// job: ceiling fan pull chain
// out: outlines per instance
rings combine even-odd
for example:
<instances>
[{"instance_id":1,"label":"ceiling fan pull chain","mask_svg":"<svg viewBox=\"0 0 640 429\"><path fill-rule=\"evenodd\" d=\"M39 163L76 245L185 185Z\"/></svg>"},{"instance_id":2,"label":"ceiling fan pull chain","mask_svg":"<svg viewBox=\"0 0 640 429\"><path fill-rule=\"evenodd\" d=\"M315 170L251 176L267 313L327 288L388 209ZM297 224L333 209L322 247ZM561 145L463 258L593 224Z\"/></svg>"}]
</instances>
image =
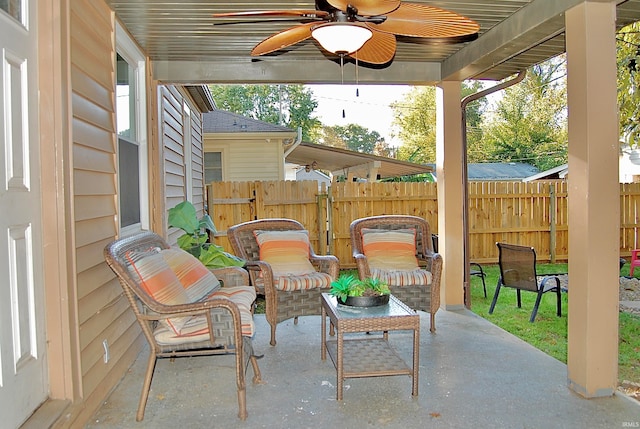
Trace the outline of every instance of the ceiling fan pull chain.
<instances>
[{"instance_id":1,"label":"ceiling fan pull chain","mask_svg":"<svg viewBox=\"0 0 640 429\"><path fill-rule=\"evenodd\" d=\"M355 66L356 84L356 97L359 97L359 90L358 86L359 84L358 65L358 61L357 50L355 53Z\"/></svg>"},{"instance_id":2,"label":"ceiling fan pull chain","mask_svg":"<svg viewBox=\"0 0 640 429\"><path fill-rule=\"evenodd\" d=\"M341 84L344 85L344 55L342 54L340 54L340 59L341 79ZM345 110L343 107L342 112L342 118L344 118L346 117Z\"/></svg>"}]
</instances>

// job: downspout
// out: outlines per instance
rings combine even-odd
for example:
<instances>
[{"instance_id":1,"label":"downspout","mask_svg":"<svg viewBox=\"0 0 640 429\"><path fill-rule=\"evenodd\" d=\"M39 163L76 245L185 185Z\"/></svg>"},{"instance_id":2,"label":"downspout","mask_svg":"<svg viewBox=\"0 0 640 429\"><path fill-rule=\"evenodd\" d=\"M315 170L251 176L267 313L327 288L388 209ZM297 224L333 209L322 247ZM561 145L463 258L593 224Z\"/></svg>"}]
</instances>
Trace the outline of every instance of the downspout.
<instances>
[{"instance_id":1,"label":"downspout","mask_svg":"<svg viewBox=\"0 0 640 429\"><path fill-rule=\"evenodd\" d=\"M301 143L302 139L302 131L301 127L297 127L297 135L295 140L292 144L286 151L284 154L284 160L286 163L286 157Z\"/></svg>"},{"instance_id":2,"label":"downspout","mask_svg":"<svg viewBox=\"0 0 640 429\"><path fill-rule=\"evenodd\" d=\"M462 120L462 141L463 145L462 158L462 175L463 197L463 227L464 241L463 246L464 268L464 277L463 281L464 293L464 301L466 308L471 309L470 270L469 243L469 194L468 179L467 156L467 140L466 117L466 108L468 104L483 97L521 82L526 77L526 69L519 72L517 76L510 80L502 82L494 86L467 96L461 100Z\"/></svg>"}]
</instances>

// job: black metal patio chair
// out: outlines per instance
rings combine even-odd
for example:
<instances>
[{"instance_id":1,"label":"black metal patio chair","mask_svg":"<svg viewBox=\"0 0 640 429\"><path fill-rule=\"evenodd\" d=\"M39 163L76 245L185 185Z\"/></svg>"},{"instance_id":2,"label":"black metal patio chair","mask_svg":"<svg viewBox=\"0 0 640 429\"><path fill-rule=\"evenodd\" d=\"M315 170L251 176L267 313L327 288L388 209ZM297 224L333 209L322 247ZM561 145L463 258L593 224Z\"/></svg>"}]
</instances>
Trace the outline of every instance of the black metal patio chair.
<instances>
[{"instance_id":1,"label":"black metal patio chair","mask_svg":"<svg viewBox=\"0 0 640 429\"><path fill-rule=\"evenodd\" d=\"M557 298L557 316L561 318L561 288L559 278L555 275L548 275L544 277L539 281L536 271L536 256L535 249L532 247L502 243L496 243L499 250L499 257L500 277L498 281L493 299L489 310L489 314L493 313L499 294L500 290L502 286L508 287L516 289L517 295L517 306L521 309L521 290L529 291L537 293L535 304L530 318L530 322L534 322L543 293L555 291Z\"/></svg>"}]
</instances>

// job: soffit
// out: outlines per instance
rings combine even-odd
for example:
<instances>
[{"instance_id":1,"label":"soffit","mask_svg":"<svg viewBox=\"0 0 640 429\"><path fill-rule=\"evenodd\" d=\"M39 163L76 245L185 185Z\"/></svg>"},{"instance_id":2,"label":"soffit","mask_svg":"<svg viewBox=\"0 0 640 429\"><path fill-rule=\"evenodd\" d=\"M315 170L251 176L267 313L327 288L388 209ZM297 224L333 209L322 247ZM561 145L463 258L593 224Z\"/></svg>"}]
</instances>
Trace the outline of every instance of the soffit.
<instances>
[{"instance_id":1,"label":"soffit","mask_svg":"<svg viewBox=\"0 0 640 429\"><path fill-rule=\"evenodd\" d=\"M338 148L303 142L294 149L291 153L286 156L286 162L303 166L311 165L314 161L317 165L317 169L331 172L335 175L341 175L348 176L349 172L357 171L361 172L365 171L371 166L377 167L380 178L396 177L430 172L434 171L431 166L407 162Z\"/></svg>"}]
</instances>

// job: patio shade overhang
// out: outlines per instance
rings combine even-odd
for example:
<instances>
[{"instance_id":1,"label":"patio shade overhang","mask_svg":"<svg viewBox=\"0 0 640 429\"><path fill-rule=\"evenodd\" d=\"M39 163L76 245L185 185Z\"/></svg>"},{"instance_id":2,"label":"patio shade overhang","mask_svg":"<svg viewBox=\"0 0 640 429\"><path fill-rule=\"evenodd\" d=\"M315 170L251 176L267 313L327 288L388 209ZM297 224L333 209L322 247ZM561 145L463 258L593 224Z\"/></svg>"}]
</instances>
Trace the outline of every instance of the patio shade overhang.
<instances>
[{"instance_id":1,"label":"patio shade overhang","mask_svg":"<svg viewBox=\"0 0 640 429\"><path fill-rule=\"evenodd\" d=\"M298 1L231 2L139 0L135 1L105 0L148 55L153 64L153 77L163 83L189 84L228 83L256 84L261 83L340 83L342 77L339 58L319 48L312 38L257 59L250 56L251 49L264 38L297 24L287 20L251 19L229 24L233 20L212 18L212 14L234 11L298 9L314 9L314 0ZM403 84L426 85L445 80L483 79L502 80L522 70L565 52L565 11L579 4L584 0L513 0L498 2L492 0L468 1L452 0L432 1L412 0L410 2L432 5L450 10L476 21L480 26L479 37L474 41L455 44L436 44L424 39L398 37L397 50L391 63L377 67L358 65L358 82L365 84ZM618 28L640 19L640 0L618 0L616 13ZM344 68L344 82L356 81L355 65L349 61Z\"/></svg>"},{"instance_id":2,"label":"patio shade overhang","mask_svg":"<svg viewBox=\"0 0 640 429\"><path fill-rule=\"evenodd\" d=\"M303 166L315 163L317 169L329 171L335 176L346 175L350 173L360 173L369 171L371 167L376 168L379 179L433 172L433 166L419 164L363 153L332 147L303 142L294 149L286 158L286 162Z\"/></svg>"}]
</instances>

